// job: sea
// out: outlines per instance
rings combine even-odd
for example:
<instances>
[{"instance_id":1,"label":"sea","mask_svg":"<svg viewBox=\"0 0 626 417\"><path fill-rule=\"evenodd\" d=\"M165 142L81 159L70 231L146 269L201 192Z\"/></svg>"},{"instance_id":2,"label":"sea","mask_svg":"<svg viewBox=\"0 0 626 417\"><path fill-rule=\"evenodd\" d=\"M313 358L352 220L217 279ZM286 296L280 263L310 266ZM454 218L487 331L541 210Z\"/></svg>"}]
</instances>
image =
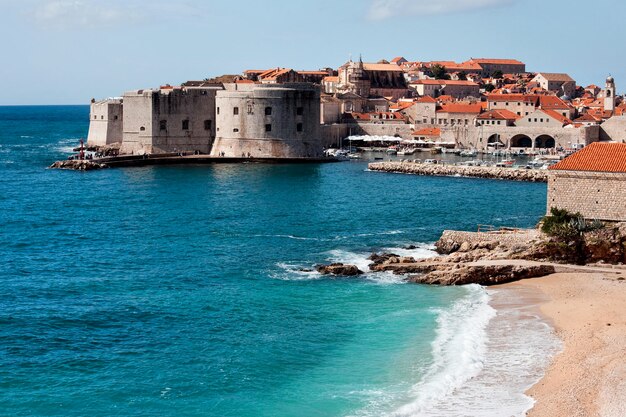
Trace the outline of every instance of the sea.
<instances>
[{"instance_id":1,"label":"sea","mask_svg":"<svg viewBox=\"0 0 626 417\"><path fill-rule=\"evenodd\" d=\"M370 253L383 251L421 258L433 256L433 244L444 229L475 230L478 224L518 227L534 226L545 211L546 184L460 178L442 178L368 172L366 161L296 165L232 164L128 168L81 172L46 169L53 161L67 158L89 130L89 106L25 106L0 108L0 416L522 416L534 403L523 392L540 378L558 344L549 325L540 316L518 304L515 293L473 286L437 287L410 284L390 273L370 273L354 278L325 277L311 271L316 264L338 262L355 264L366 272Z\"/></svg>"}]
</instances>

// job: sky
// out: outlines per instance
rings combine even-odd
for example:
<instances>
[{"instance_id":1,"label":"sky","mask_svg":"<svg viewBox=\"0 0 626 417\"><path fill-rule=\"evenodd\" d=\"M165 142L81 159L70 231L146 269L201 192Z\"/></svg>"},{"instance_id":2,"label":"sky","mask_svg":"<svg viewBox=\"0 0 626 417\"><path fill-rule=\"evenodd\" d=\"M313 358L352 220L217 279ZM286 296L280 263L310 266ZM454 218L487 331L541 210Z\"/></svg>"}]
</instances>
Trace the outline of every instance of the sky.
<instances>
[{"instance_id":1,"label":"sky","mask_svg":"<svg viewBox=\"0 0 626 417\"><path fill-rule=\"evenodd\" d=\"M311 70L328 67L337 68L351 57L370 62L402 56L411 61L452 60L460 62L472 57L513 58L525 62L529 71L566 72L584 86L592 83L603 86L607 74L614 75L619 92L626 90L626 62L623 18L626 14L626 0L410 0L230 0L0 0L0 77L4 82L0 94L0 105L55 104L87 104L92 97L97 99L122 95L124 91L207 78L224 74L237 74L247 69L264 69L278 67Z\"/></svg>"}]
</instances>

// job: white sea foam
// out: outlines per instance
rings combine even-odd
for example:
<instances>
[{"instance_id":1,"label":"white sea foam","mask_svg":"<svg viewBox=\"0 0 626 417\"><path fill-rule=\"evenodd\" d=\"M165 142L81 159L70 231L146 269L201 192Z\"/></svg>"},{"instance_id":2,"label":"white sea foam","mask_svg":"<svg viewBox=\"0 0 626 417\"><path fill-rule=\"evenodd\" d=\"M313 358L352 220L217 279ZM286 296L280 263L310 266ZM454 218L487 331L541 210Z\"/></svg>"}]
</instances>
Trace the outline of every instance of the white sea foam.
<instances>
[{"instance_id":1,"label":"white sea foam","mask_svg":"<svg viewBox=\"0 0 626 417\"><path fill-rule=\"evenodd\" d=\"M303 281L319 279L323 277L320 273L313 269L311 265L305 265L297 263L280 262L275 265L280 269L277 271L271 271L269 274L271 278L288 281Z\"/></svg>"},{"instance_id":2,"label":"white sea foam","mask_svg":"<svg viewBox=\"0 0 626 417\"><path fill-rule=\"evenodd\" d=\"M449 414L439 414L452 394L472 378L476 377L483 369L486 356L486 328L489 322L496 314L495 310L488 304L489 297L485 290L478 286L472 285L467 287L469 292L467 296L458 300L448 309L438 311L439 315L437 319L438 326L436 339L432 343L433 363L424 375L421 381L413 387L412 394L416 396L412 402L401 407L392 414L396 416L451 415Z\"/></svg>"},{"instance_id":3,"label":"white sea foam","mask_svg":"<svg viewBox=\"0 0 626 417\"><path fill-rule=\"evenodd\" d=\"M383 284L394 284L405 283L404 277L387 272L372 272L368 269L372 261L368 259L372 252L357 252L340 249L336 249L324 253L327 262L334 262L347 264L356 266L365 273L361 278ZM275 265L280 269L269 273L272 278L284 280L313 280L321 278L321 274L310 270L314 269L314 262L309 263L303 262L280 262ZM437 255L430 244L418 244L415 249L395 248L384 248L378 252L394 253L400 256L412 256L417 259L423 259Z\"/></svg>"},{"instance_id":4,"label":"white sea foam","mask_svg":"<svg viewBox=\"0 0 626 417\"><path fill-rule=\"evenodd\" d=\"M553 333L551 328L527 306L520 306L515 294L506 290L490 291L500 308L497 312L489 305L490 297L485 289L478 286L470 286L468 296L456 302L450 309L441 311L439 315L437 337L433 344L433 362L419 383L413 387L411 394L414 398L411 402L394 411L392 416L479 416L483 417L522 416L532 407L534 401L523 393L540 379L551 358L560 348L560 343Z\"/></svg>"}]
</instances>

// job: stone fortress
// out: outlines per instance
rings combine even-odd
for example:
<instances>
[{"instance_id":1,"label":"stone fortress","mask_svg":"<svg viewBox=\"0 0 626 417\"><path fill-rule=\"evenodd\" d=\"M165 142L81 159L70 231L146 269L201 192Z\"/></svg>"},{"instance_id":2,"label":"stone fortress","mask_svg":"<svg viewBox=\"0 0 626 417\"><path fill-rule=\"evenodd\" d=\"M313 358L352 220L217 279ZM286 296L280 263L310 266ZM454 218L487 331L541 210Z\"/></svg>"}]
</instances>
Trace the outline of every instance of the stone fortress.
<instances>
[{"instance_id":1,"label":"stone fortress","mask_svg":"<svg viewBox=\"0 0 626 417\"><path fill-rule=\"evenodd\" d=\"M291 69L247 70L242 75L221 77L203 81L189 81L177 87L166 85L159 88L130 91L121 97L98 101L92 100L88 146L118 145L121 154L132 155L182 153L196 153L215 157L288 158L316 158L322 156L324 148L339 145L344 138L354 135L393 136L434 146L487 150L491 148L535 150L577 149L595 141L626 140L626 103L616 94L615 79L608 77L604 89L595 86L579 87L568 74L528 73L521 61L500 59L472 59L463 63L443 61L413 62L400 57L389 62L367 63L350 60L336 70L329 68L318 71L295 71ZM436 67L446 76L435 77Z\"/></svg>"},{"instance_id":2,"label":"stone fortress","mask_svg":"<svg viewBox=\"0 0 626 417\"><path fill-rule=\"evenodd\" d=\"M271 157L320 157L323 150L320 134L320 92L313 85L304 83L265 84L192 82L180 87L165 86L158 89L129 91L120 98L114 98L101 101L92 101L88 146L98 146L121 144L120 154L153 154L191 152L217 156L266 158Z\"/></svg>"}]
</instances>

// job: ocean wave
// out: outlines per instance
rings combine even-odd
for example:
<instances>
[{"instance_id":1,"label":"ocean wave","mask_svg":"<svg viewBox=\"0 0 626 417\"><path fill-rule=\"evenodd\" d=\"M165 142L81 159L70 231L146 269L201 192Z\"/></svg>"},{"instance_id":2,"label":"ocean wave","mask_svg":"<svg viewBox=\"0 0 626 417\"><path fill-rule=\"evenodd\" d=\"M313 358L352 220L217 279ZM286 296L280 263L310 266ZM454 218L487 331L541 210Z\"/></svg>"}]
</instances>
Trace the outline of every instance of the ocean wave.
<instances>
[{"instance_id":1,"label":"ocean wave","mask_svg":"<svg viewBox=\"0 0 626 417\"><path fill-rule=\"evenodd\" d=\"M410 392L416 399L394 411L393 416L422 416L455 415L444 412L441 404L446 403L453 392L460 388L469 380L477 376L483 369L486 355L487 327L492 318L496 316L496 311L489 304L489 296L483 288L477 285L467 286L469 294L455 302L449 309L439 310L437 335L432 345L433 362L420 381Z\"/></svg>"},{"instance_id":2,"label":"ocean wave","mask_svg":"<svg viewBox=\"0 0 626 417\"><path fill-rule=\"evenodd\" d=\"M469 295L458 301L449 309L439 311L437 336L433 344L433 362L420 381L411 391L414 400L393 412L391 416L408 416L453 417L470 416L493 417L507 416L524 417L535 401L524 393L541 378L551 359L561 348L561 344L549 326L533 311L534 307L520 304L519 294L508 290L487 290L477 286L469 286ZM498 306L498 312L491 306L492 302Z\"/></svg>"},{"instance_id":3,"label":"ocean wave","mask_svg":"<svg viewBox=\"0 0 626 417\"><path fill-rule=\"evenodd\" d=\"M269 274L270 278L287 281L305 281L319 279L324 276L318 272L310 265L305 265L296 263L280 262L275 265L280 269L277 271L271 271Z\"/></svg>"},{"instance_id":4,"label":"ocean wave","mask_svg":"<svg viewBox=\"0 0 626 417\"><path fill-rule=\"evenodd\" d=\"M369 270L369 265L372 261L368 259L372 252L358 252L341 249L335 249L324 253L326 262L333 263L340 263L354 265L365 273L360 278L382 284L402 284L406 282L403 276L395 275L390 272L373 272ZM314 263L298 262L280 262L276 264L280 271L273 271L268 275L275 279L300 281L305 280L314 280L325 277L314 270ZM413 249L399 248L382 248L382 252L398 254L400 256L412 256L417 259L424 259L437 255L430 244L421 243Z\"/></svg>"},{"instance_id":5,"label":"ocean wave","mask_svg":"<svg viewBox=\"0 0 626 417\"><path fill-rule=\"evenodd\" d=\"M310 237L305 237L292 235L284 234L257 234L251 236L254 237L276 238L283 238L297 240L314 241L318 241L323 240L325 239Z\"/></svg>"}]
</instances>

